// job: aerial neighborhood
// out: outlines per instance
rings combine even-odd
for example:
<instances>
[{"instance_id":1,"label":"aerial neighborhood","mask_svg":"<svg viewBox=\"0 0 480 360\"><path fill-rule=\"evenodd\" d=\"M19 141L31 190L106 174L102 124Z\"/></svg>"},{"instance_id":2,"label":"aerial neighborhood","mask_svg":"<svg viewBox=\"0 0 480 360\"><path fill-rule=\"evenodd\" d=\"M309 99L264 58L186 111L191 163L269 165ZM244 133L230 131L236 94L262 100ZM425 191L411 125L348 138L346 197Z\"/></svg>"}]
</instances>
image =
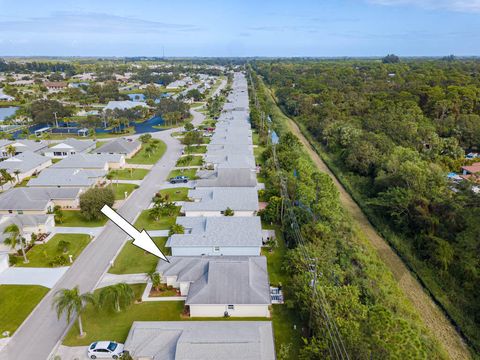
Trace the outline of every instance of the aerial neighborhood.
<instances>
[{"instance_id":1,"label":"aerial neighborhood","mask_svg":"<svg viewBox=\"0 0 480 360\"><path fill-rule=\"evenodd\" d=\"M103 107L81 105L74 120L68 118L74 101L86 105L90 88L113 86L113 81L100 85L94 72L71 76L50 76L64 80L39 82L47 90L42 100L34 100L32 107L42 107L40 114L20 111L4 120L5 139L1 140L0 249L0 288L11 289L13 302L16 290L29 289L31 307L23 308L11 324L2 326L1 348L7 353L26 359L29 349L18 350L26 329L24 321L33 329L38 311L49 311L49 330L44 334L43 353L63 359L129 356L133 359L188 359L191 352L200 351L198 359L228 358L272 360L276 358L271 306L283 306L281 282L271 283L265 251L275 240L277 231L265 228L259 216L259 192L266 187L256 179L260 169L254 153L247 81L244 69L236 67L206 67L210 75L200 73L206 68L191 66L189 75L162 75L153 67L142 71L145 80L131 73L116 77L128 99L113 98ZM129 237L99 211L106 204L121 214L140 231L145 230L167 257L165 261L135 247ZM96 297L97 306L86 303L76 312L77 322L71 323L73 313L65 317L60 304L68 296ZM133 319L122 321L122 337L110 331L107 320L97 331L95 322L112 315ZM36 83L17 83L18 73L2 77L7 89L16 88L19 97ZM153 79L175 79L165 85ZM31 79L29 73L19 79ZM101 90L96 101L102 102ZM60 334L68 328L67 336Z\"/></svg>"}]
</instances>

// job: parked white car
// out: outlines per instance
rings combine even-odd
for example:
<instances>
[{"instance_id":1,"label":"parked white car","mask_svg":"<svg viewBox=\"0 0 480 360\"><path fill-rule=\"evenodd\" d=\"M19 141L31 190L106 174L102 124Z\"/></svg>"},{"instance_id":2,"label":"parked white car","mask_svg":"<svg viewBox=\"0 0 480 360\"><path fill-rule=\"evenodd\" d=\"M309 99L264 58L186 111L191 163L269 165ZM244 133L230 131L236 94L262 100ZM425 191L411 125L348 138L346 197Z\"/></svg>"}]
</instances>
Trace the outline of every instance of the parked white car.
<instances>
[{"instance_id":1,"label":"parked white car","mask_svg":"<svg viewBox=\"0 0 480 360\"><path fill-rule=\"evenodd\" d=\"M91 359L101 359L105 358L110 359L116 359L120 358L123 354L124 348L124 344L119 343L112 341L99 341L91 344L88 348L88 357Z\"/></svg>"}]
</instances>

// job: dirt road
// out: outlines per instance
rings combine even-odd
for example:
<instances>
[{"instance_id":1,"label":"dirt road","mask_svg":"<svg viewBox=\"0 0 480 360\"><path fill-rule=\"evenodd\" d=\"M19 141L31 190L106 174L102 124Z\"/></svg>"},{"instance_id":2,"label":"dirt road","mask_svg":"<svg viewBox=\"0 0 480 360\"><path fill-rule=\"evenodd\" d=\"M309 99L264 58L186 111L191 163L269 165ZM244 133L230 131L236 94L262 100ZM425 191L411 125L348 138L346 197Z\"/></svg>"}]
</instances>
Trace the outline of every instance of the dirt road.
<instances>
[{"instance_id":1,"label":"dirt road","mask_svg":"<svg viewBox=\"0 0 480 360\"><path fill-rule=\"evenodd\" d=\"M459 360L470 359L471 357L469 350L461 337L441 310L424 290L422 286L412 275L398 255L391 249L389 245L376 231L360 208L326 165L302 133L299 127L292 119L288 119L288 127L299 139L314 162L320 171L327 173L332 179L339 192L342 205L349 213L360 229L365 235L373 246L377 251L380 257L392 272L400 287L410 300L425 324L431 332L444 347L451 359Z\"/></svg>"}]
</instances>

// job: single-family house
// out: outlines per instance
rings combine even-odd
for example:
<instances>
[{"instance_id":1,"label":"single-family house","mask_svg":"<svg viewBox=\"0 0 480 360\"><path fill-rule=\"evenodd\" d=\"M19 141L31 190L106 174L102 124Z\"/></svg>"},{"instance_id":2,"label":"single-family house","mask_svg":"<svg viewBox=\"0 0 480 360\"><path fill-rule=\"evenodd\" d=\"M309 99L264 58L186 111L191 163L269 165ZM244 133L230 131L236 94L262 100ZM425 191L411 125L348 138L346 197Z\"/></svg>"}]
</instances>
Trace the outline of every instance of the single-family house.
<instances>
[{"instance_id":1,"label":"single-family house","mask_svg":"<svg viewBox=\"0 0 480 360\"><path fill-rule=\"evenodd\" d=\"M96 154L82 153L78 153L67 157L56 163L50 168L55 169L93 169L104 170L124 168L125 164L125 156L120 154Z\"/></svg>"},{"instance_id":2,"label":"single-family house","mask_svg":"<svg viewBox=\"0 0 480 360\"><path fill-rule=\"evenodd\" d=\"M28 151L40 154L44 152L48 147L47 142L43 141L36 141L23 139L21 140L10 140L2 139L0 142L0 158L7 158L12 156L8 150L12 148L15 150L15 155Z\"/></svg>"},{"instance_id":3,"label":"single-family house","mask_svg":"<svg viewBox=\"0 0 480 360\"><path fill-rule=\"evenodd\" d=\"M72 208L73 209L78 208L79 204L79 197L82 191L80 188L57 188L25 187L13 188L1 194L0 195L0 214L45 214L52 211L56 205L66 209Z\"/></svg>"},{"instance_id":4,"label":"single-family house","mask_svg":"<svg viewBox=\"0 0 480 360\"><path fill-rule=\"evenodd\" d=\"M468 176L480 176L480 162L476 162L468 166L462 166L463 175Z\"/></svg>"},{"instance_id":5,"label":"single-family house","mask_svg":"<svg viewBox=\"0 0 480 360\"><path fill-rule=\"evenodd\" d=\"M19 182L26 178L38 173L52 164L52 162L50 158L41 155L30 151L25 151L13 157L5 159L6 160L0 162L0 169L5 169Z\"/></svg>"},{"instance_id":6,"label":"single-family house","mask_svg":"<svg viewBox=\"0 0 480 360\"><path fill-rule=\"evenodd\" d=\"M196 182L196 188L213 187L256 187L257 185L256 172L248 168L225 168L221 167L215 170L199 170L196 175L199 179Z\"/></svg>"},{"instance_id":7,"label":"single-family house","mask_svg":"<svg viewBox=\"0 0 480 360\"><path fill-rule=\"evenodd\" d=\"M109 142L101 146L94 151L98 154L118 154L122 155L126 158L130 158L134 156L141 148L141 144L139 141L120 138L121 139L116 139Z\"/></svg>"},{"instance_id":8,"label":"single-family house","mask_svg":"<svg viewBox=\"0 0 480 360\"><path fill-rule=\"evenodd\" d=\"M3 92L3 89L0 89L0 101L5 101L10 102L15 100L16 99L12 96L8 95Z\"/></svg>"},{"instance_id":9,"label":"single-family house","mask_svg":"<svg viewBox=\"0 0 480 360\"><path fill-rule=\"evenodd\" d=\"M156 268L161 277L161 281L180 290L181 295L186 297L185 304L189 307L190 317L221 317L225 316L238 317L270 317L269 308L271 301L266 258L262 256L218 256L206 257L169 257L169 262L160 261Z\"/></svg>"},{"instance_id":10,"label":"single-family house","mask_svg":"<svg viewBox=\"0 0 480 360\"><path fill-rule=\"evenodd\" d=\"M66 82L61 81L57 81L55 82L44 82L44 86L48 89L49 92L57 92L65 89L68 88L68 83Z\"/></svg>"},{"instance_id":11,"label":"single-family house","mask_svg":"<svg viewBox=\"0 0 480 360\"><path fill-rule=\"evenodd\" d=\"M66 168L55 168L51 167L41 172L38 177L30 179L26 186L33 187L44 187L49 188L53 187L64 188L89 188L100 184L104 179L108 171L101 169Z\"/></svg>"},{"instance_id":12,"label":"single-family house","mask_svg":"<svg viewBox=\"0 0 480 360\"><path fill-rule=\"evenodd\" d=\"M259 209L257 190L253 187L209 187L189 190L188 195L192 202L186 202L182 205L181 210L186 216L223 216L227 208L234 210L234 216L254 216Z\"/></svg>"},{"instance_id":13,"label":"single-family house","mask_svg":"<svg viewBox=\"0 0 480 360\"><path fill-rule=\"evenodd\" d=\"M263 321L158 321L134 321L125 343L124 350L135 360L222 360L226 359L233 360L275 360L275 350L272 326L271 322Z\"/></svg>"},{"instance_id":14,"label":"single-family house","mask_svg":"<svg viewBox=\"0 0 480 360\"><path fill-rule=\"evenodd\" d=\"M142 102L133 101L129 100L125 100L123 101L111 101L107 104L103 110L103 111L112 110L118 109L121 110L131 109L137 107L147 107L149 106Z\"/></svg>"},{"instance_id":15,"label":"single-family house","mask_svg":"<svg viewBox=\"0 0 480 360\"><path fill-rule=\"evenodd\" d=\"M185 230L183 234L172 234L167 241L166 246L171 248L171 252L173 256L221 256L228 255L259 256L261 251L262 243L262 234L261 221L259 217L231 217L227 216L221 217L203 217L178 217L176 223L182 226Z\"/></svg>"},{"instance_id":16,"label":"single-family house","mask_svg":"<svg viewBox=\"0 0 480 360\"><path fill-rule=\"evenodd\" d=\"M68 156L80 153L86 153L96 148L96 142L92 140L80 140L69 138L49 148L44 151L45 156L56 158L64 158Z\"/></svg>"},{"instance_id":17,"label":"single-family house","mask_svg":"<svg viewBox=\"0 0 480 360\"><path fill-rule=\"evenodd\" d=\"M211 155L207 153L204 158L204 162L207 167L218 168L241 169L256 169L255 159L253 155L233 154Z\"/></svg>"},{"instance_id":18,"label":"single-family house","mask_svg":"<svg viewBox=\"0 0 480 360\"><path fill-rule=\"evenodd\" d=\"M6 215L0 216L0 252L5 251L16 251L8 245L6 245L2 242L8 237L8 234L3 233L8 226L13 224L17 225L20 230L22 236L28 241L30 241L32 234L43 234L52 232L55 225L54 216L53 214L38 214L32 215L24 214L22 215L17 214L13 215Z\"/></svg>"}]
</instances>

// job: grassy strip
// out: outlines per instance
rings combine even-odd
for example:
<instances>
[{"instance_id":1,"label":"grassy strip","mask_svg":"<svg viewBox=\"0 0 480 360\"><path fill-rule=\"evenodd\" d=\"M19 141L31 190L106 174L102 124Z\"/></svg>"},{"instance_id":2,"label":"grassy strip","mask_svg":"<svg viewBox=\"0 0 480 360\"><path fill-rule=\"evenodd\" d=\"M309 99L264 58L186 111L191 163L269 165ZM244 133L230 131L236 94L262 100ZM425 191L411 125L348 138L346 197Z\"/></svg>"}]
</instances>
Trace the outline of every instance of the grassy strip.
<instances>
[{"instance_id":1,"label":"grassy strip","mask_svg":"<svg viewBox=\"0 0 480 360\"><path fill-rule=\"evenodd\" d=\"M134 190L138 188L139 186L135 184L114 183L113 183L106 186L114 191L115 196L115 200L124 200L126 197L125 198L125 193L127 193L127 198Z\"/></svg>"},{"instance_id":2,"label":"grassy strip","mask_svg":"<svg viewBox=\"0 0 480 360\"><path fill-rule=\"evenodd\" d=\"M107 217L103 217L98 220L94 220L90 221L85 219L81 214L79 210L63 210L63 215L64 219L63 219L62 223L57 223L56 226L67 227L97 227L104 226L107 221Z\"/></svg>"},{"instance_id":3,"label":"grassy strip","mask_svg":"<svg viewBox=\"0 0 480 360\"><path fill-rule=\"evenodd\" d=\"M189 200L188 195L188 191L191 189L184 187L175 187L177 188L172 188L160 190L160 194L164 195L168 195L170 201L187 201Z\"/></svg>"},{"instance_id":4,"label":"grassy strip","mask_svg":"<svg viewBox=\"0 0 480 360\"><path fill-rule=\"evenodd\" d=\"M129 168L128 169L114 170L110 171L110 173L113 177L113 179L122 180L141 180L148 174L149 170L145 169Z\"/></svg>"},{"instance_id":5,"label":"grassy strip","mask_svg":"<svg viewBox=\"0 0 480 360\"><path fill-rule=\"evenodd\" d=\"M108 272L114 274L124 274L147 273L155 270L158 261L158 257L146 252L131 243L133 241L128 241L124 246L121 251L115 259L113 267L110 268ZM167 239L166 237L156 237L152 239L164 254L170 255L169 249L165 248L165 244Z\"/></svg>"},{"instance_id":6,"label":"grassy strip","mask_svg":"<svg viewBox=\"0 0 480 360\"><path fill-rule=\"evenodd\" d=\"M0 332L9 331L11 336L13 334L41 300L48 292L48 288L42 286L26 285L0 285Z\"/></svg>"},{"instance_id":7,"label":"grassy strip","mask_svg":"<svg viewBox=\"0 0 480 360\"><path fill-rule=\"evenodd\" d=\"M190 179L195 179L196 177L196 175L197 169L175 169L177 170L172 170L169 174L167 178L169 179L173 177L180 176L186 176Z\"/></svg>"},{"instance_id":8,"label":"grassy strip","mask_svg":"<svg viewBox=\"0 0 480 360\"><path fill-rule=\"evenodd\" d=\"M149 145L147 144L142 146L141 150L131 158L126 160L129 164L154 164L161 159L166 150L167 146L163 141L159 140L158 146L152 154L147 154L146 149Z\"/></svg>"},{"instance_id":9,"label":"grassy strip","mask_svg":"<svg viewBox=\"0 0 480 360\"><path fill-rule=\"evenodd\" d=\"M84 234L56 234L45 244L35 245L32 249L28 251L27 256L30 263L23 263L23 259L20 255L16 264L17 267L53 267L49 264L55 257L63 255L67 256L71 254L74 260L78 257L90 241L90 235ZM65 253L57 247L61 241L69 242L69 244ZM65 265L57 265L61 267Z\"/></svg>"}]
</instances>

